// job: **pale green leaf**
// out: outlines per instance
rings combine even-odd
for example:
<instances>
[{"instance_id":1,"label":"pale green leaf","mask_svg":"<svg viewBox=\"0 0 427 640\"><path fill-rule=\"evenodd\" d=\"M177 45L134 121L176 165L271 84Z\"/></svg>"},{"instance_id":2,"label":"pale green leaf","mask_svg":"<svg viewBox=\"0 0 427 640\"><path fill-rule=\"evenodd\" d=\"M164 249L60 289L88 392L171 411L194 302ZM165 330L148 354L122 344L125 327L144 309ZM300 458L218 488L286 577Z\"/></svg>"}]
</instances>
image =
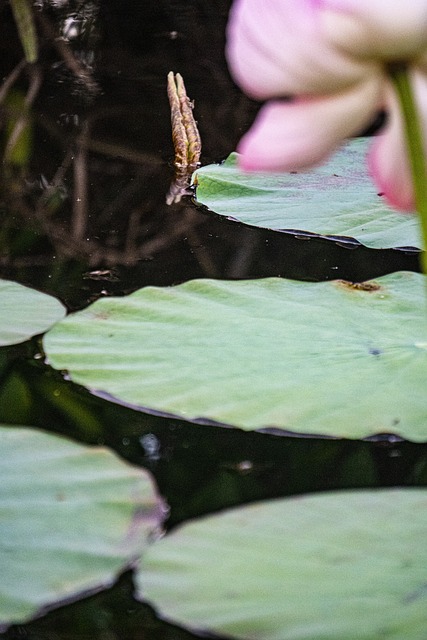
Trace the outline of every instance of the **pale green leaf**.
<instances>
[{"instance_id":1,"label":"pale green leaf","mask_svg":"<svg viewBox=\"0 0 427 640\"><path fill-rule=\"evenodd\" d=\"M369 491L337 492L261 502L184 524L149 548L143 557L137 581L139 597L150 602L164 618L195 630L209 631L249 640L425 640L427 624L427 489L390 489Z\"/></svg>"},{"instance_id":2,"label":"pale green leaf","mask_svg":"<svg viewBox=\"0 0 427 640\"><path fill-rule=\"evenodd\" d=\"M121 571L141 553L148 539L159 526L162 516L161 503L148 473L123 462L105 448L83 446L59 437L28 428L0 426L0 562L1 570L0 593L0 628L29 618L47 608L110 585Z\"/></svg>"},{"instance_id":3,"label":"pale green leaf","mask_svg":"<svg viewBox=\"0 0 427 640\"><path fill-rule=\"evenodd\" d=\"M421 247L421 234L417 216L413 214L403 214L391 209L377 192L371 178L367 173L365 157L367 148L371 141L368 137L350 141L326 163L316 169L303 173L243 173L237 169L237 156L234 152L223 164L206 166L197 170L193 176L193 181L197 186L196 193L197 201L217 213L257 227L282 230L291 230L296 233L307 232L329 237L340 236L355 239L370 248Z\"/></svg>"},{"instance_id":4,"label":"pale green leaf","mask_svg":"<svg viewBox=\"0 0 427 640\"><path fill-rule=\"evenodd\" d=\"M189 420L215 421L249 430L272 427L300 433L360 438L379 433L395 433L415 441L427 441L427 327L425 303L425 278L420 274L401 272L380 278L374 283L354 287L339 281L317 283L299 282L276 278L247 281L196 280L171 288L146 287L126 297L100 299L83 311L70 315L44 336L44 348L51 366L68 371L72 380L93 390L103 392L118 400L149 411L176 415Z\"/></svg>"},{"instance_id":5,"label":"pale green leaf","mask_svg":"<svg viewBox=\"0 0 427 640\"><path fill-rule=\"evenodd\" d=\"M10 345L23 342L33 336L45 331L65 315L65 308L56 298L27 287L15 282L0 279L0 346Z\"/></svg>"}]
</instances>

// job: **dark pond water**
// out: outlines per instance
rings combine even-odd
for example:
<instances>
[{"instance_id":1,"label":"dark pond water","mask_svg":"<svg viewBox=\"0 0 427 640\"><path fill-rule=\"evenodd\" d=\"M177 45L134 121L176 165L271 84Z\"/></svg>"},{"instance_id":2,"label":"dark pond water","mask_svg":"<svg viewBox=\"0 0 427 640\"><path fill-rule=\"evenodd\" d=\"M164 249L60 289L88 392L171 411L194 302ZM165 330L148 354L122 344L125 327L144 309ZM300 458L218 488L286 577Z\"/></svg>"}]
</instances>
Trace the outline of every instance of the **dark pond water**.
<instances>
[{"instance_id":1,"label":"dark pond water","mask_svg":"<svg viewBox=\"0 0 427 640\"><path fill-rule=\"evenodd\" d=\"M416 253L348 248L320 239L302 240L283 234L248 228L199 209L189 197L169 207L165 201L173 174L173 153L166 88L166 74L171 70L182 73L195 108L203 143L202 164L224 159L250 124L259 107L241 94L230 80L224 61L224 30L230 2L226 0L145 0L141 2L36 1L41 50L39 62L32 69L22 68L14 85L14 102L2 101L3 123L14 119L25 97L30 103L31 154L23 160L2 162L0 210L0 275L58 296L72 310L83 308L100 296L123 295L146 285L170 285L194 278L255 278L275 275L307 280L342 278L359 281L402 269L419 270ZM169 528L190 517L262 498L335 488L427 484L427 447L386 437L363 442L289 437L199 425L147 415L108 402L67 381L37 358L41 346L36 338L20 346L0 349L0 423L39 426L85 442L106 444L127 459L152 471L171 508ZM190 638L195 636L159 621L151 609L133 599L132 574L128 572L109 590L52 612L29 624L11 627L2 638ZM0 2L1 77L9 79L23 57L8 3ZM2 154L7 161L7 143L3 127ZM60 34L69 36L65 45L56 38Z\"/></svg>"}]
</instances>

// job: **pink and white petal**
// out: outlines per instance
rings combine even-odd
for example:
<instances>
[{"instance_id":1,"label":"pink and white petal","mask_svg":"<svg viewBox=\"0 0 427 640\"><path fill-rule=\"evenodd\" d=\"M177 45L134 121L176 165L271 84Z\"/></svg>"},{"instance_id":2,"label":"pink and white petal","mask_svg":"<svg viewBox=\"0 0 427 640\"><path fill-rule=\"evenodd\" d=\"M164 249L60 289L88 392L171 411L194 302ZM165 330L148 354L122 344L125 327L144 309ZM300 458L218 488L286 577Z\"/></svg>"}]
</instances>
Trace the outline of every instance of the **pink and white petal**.
<instances>
[{"instance_id":1,"label":"pink and white petal","mask_svg":"<svg viewBox=\"0 0 427 640\"><path fill-rule=\"evenodd\" d=\"M368 58L375 58L385 61L395 61L408 60L418 57L420 52L427 50L427 0L319 0L324 23L325 30L332 44L339 46L341 50L362 60Z\"/></svg>"},{"instance_id":2,"label":"pink and white petal","mask_svg":"<svg viewBox=\"0 0 427 640\"><path fill-rule=\"evenodd\" d=\"M389 127L387 133L378 135L372 145L368 155L368 168L376 184L378 192L382 195L391 207L404 212L413 212L415 208L413 188L408 163L401 160L406 153L402 135L397 135L396 129Z\"/></svg>"},{"instance_id":3,"label":"pink and white petal","mask_svg":"<svg viewBox=\"0 0 427 640\"><path fill-rule=\"evenodd\" d=\"M368 164L370 172L376 182L378 189L384 196L390 205L402 211L410 212L415 210L415 199L403 123L400 108L391 84L387 90L387 102L388 120L382 135L378 136L372 146L368 156ZM427 76L416 71L412 77L413 84L423 135L424 153L427 157Z\"/></svg>"},{"instance_id":4,"label":"pink and white petal","mask_svg":"<svg viewBox=\"0 0 427 640\"><path fill-rule=\"evenodd\" d=\"M238 84L251 96L258 99L278 98L291 95L319 95L330 92L334 93L361 81L366 75L370 75L378 66L376 61L366 60L360 61L352 58L330 44L323 31L320 13L321 2L309 0L236 0L232 7L227 32L227 46L226 51L231 73Z\"/></svg>"},{"instance_id":5,"label":"pink and white petal","mask_svg":"<svg viewBox=\"0 0 427 640\"><path fill-rule=\"evenodd\" d=\"M357 134L372 121L379 104L382 83L374 76L350 91L323 98L300 100L292 102L272 101L263 106L253 126L241 140L237 149L240 154L239 162L242 169L249 171L283 171L304 170L321 163L336 149L345 138Z\"/></svg>"}]
</instances>

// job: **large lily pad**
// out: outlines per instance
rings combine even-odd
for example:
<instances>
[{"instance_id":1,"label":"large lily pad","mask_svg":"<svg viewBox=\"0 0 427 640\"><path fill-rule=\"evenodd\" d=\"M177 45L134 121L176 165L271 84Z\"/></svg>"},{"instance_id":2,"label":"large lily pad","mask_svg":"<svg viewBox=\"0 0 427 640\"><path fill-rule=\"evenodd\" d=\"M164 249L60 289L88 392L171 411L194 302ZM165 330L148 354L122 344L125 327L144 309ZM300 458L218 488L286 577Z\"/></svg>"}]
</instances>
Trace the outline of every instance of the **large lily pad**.
<instances>
[{"instance_id":1,"label":"large lily pad","mask_svg":"<svg viewBox=\"0 0 427 640\"><path fill-rule=\"evenodd\" d=\"M259 173L242 173L237 166L237 154L233 152L223 164L205 166L195 172L193 180L197 185L196 194L197 200L215 212L254 226L296 232L307 232L329 237L343 236L352 238L371 248L415 247L420 248L422 241L417 216L399 213L387 206L383 198L379 196L370 177L367 172L365 158L367 147L370 143L368 138L360 138L349 142L325 164L308 172L283 174Z\"/></svg>"},{"instance_id":2,"label":"large lily pad","mask_svg":"<svg viewBox=\"0 0 427 640\"><path fill-rule=\"evenodd\" d=\"M369 640L376 638L392 640L425 640L427 625L427 489L394 489L320 494L258 503L194 521L180 527L150 547L144 555L138 578L139 596L155 605L163 617L193 629L216 632L247 640Z\"/></svg>"},{"instance_id":3,"label":"large lily pad","mask_svg":"<svg viewBox=\"0 0 427 640\"><path fill-rule=\"evenodd\" d=\"M148 473L124 463L106 449L86 447L30 428L0 427L0 562L1 571L0 592L0 629L14 622L22 621L64 600L111 585L118 572L135 560L145 546L150 535L158 528L162 516L161 503Z\"/></svg>"},{"instance_id":4,"label":"large lily pad","mask_svg":"<svg viewBox=\"0 0 427 640\"><path fill-rule=\"evenodd\" d=\"M66 311L64 307L56 298L27 287L15 282L0 279L0 346L5 346L20 343L48 329L57 321L64 317Z\"/></svg>"},{"instance_id":5,"label":"large lily pad","mask_svg":"<svg viewBox=\"0 0 427 640\"><path fill-rule=\"evenodd\" d=\"M425 312L425 278L420 274L401 272L380 278L374 283L352 286L342 282L306 283L275 278L251 281L232 281L196 280L171 288L146 287L126 297L100 299L85 310L68 316L44 336L44 346L50 365L67 371L74 381L136 407L198 421L215 421L249 430L272 427L303 433L359 438L382 432L391 432L416 441L427 441L427 326Z\"/></svg>"}]
</instances>

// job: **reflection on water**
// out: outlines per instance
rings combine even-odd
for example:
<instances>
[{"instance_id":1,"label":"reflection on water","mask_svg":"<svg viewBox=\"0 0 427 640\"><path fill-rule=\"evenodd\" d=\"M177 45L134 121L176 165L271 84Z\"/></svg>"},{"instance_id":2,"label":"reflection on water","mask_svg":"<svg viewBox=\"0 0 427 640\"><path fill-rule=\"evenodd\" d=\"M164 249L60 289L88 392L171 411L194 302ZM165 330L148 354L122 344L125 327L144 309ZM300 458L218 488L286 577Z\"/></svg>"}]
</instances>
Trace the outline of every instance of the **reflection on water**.
<instances>
[{"instance_id":1,"label":"reflection on water","mask_svg":"<svg viewBox=\"0 0 427 640\"><path fill-rule=\"evenodd\" d=\"M190 195L169 206L165 203L173 175L173 152L166 82L170 70L183 74L189 94L195 101L195 112L203 143L202 164L222 160L231 152L259 108L233 87L224 62L224 29L230 0L147 0L135 3L114 1L40 0L35 3L41 59L29 69L22 61L22 51L8 4L1 3L1 74L5 81L0 93L3 126L0 225L0 277L15 279L60 297L70 309L81 308L102 295L122 295L149 284L169 285L197 277L232 278L283 276L307 280L341 278L359 281L399 269L418 269L416 256L399 251L343 247L320 239L305 239L243 226L196 207ZM191 516L252 500L327 488L427 483L427 454L425 446L392 441L364 442L292 438L206 426L194 428L186 422L142 414L95 397L65 380L44 364L37 339L17 347L0 350L0 421L49 428L86 442L105 443L133 462L150 468L171 507L170 527ZM150 609L133 601L131 575L127 573L113 589L51 614L34 623L11 629L3 637L50 638L190 638L194 636L157 621Z\"/></svg>"},{"instance_id":2,"label":"reflection on water","mask_svg":"<svg viewBox=\"0 0 427 640\"><path fill-rule=\"evenodd\" d=\"M61 296L72 308L85 305L97 292L87 295L87 284L81 276L89 271L117 268L122 286L102 288L107 294L126 291L147 284L171 284L195 277L239 278L278 275L311 280L337 277L361 280L400 268L417 268L416 257L395 251L348 250L320 240L300 240L232 224L212 214L199 211L188 196L168 208L165 201L173 175L173 153L166 85L167 72L173 69L184 75L189 93L195 100L195 111L203 142L202 164L223 159L233 149L243 130L249 126L257 108L233 86L223 61L224 29L229 2L205 3L149 2L127 7L125 13L120 3L38 2L36 15L41 48L40 61L29 70L19 62L21 53L10 15L9 20L9 55L3 58L3 77L13 80L13 89L21 93L21 105L14 103L15 118L24 123L31 143L18 161L10 156L3 166L1 222L2 226L0 264L2 275L29 283ZM11 114L6 97L3 101L4 112Z\"/></svg>"}]
</instances>

